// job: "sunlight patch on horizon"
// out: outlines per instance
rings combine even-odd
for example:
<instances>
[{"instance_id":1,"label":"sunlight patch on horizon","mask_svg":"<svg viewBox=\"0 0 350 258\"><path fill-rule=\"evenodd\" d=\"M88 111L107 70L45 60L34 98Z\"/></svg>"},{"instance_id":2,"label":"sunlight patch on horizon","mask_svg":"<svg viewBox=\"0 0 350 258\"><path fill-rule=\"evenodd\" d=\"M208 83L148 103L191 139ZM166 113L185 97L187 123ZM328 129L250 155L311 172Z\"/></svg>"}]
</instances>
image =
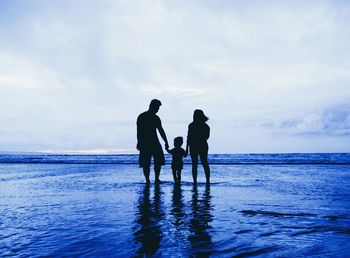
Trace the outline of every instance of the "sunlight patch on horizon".
<instances>
[{"instance_id":1,"label":"sunlight patch on horizon","mask_svg":"<svg viewBox=\"0 0 350 258\"><path fill-rule=\"evenodd\" d=\"M94 154L98 155L107 154L132 154L137 153L137 150L135 149L119 149L115 148L117 149L93 149L77 150L55 149L41 150L35 151L39 153L58 154Z\"/></svg>"}]
</instances>

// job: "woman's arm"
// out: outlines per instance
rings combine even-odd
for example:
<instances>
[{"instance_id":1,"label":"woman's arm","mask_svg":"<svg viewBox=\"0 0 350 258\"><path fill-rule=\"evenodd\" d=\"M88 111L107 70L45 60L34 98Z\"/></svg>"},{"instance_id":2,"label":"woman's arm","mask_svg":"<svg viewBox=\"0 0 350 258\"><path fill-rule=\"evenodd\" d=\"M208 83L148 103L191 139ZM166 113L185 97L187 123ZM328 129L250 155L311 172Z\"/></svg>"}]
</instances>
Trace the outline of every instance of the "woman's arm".
<instances>
[{"instance_id":1,"label":"woman's arm","mask_svg":"<svg viewBox=\"0 0 350 258\"><path fill-rule=\"evenodd\" d=\"M188 148L191 142L192 135L190 134L192 134L191 125L191 123L188 127L188 131L186 145L186 150L188 150Z\"/></svg>"},{"instance_id":2,"label":"woman's arm","mask_svg":"<svg viewBox=\"0 0 350 258\"><path fill-rule=\"evenodd\" d=\"M137 127L137 142L136 149L139 150L140 150L141 146L140 147L141 137L140 120L140 115L137 119L137 123L136 121Z\"/></svg>"},{"instance_id":3,"label":"woman's arm","mask_svg":"<svg viewBox=\"0 0 350 258\"><path fill-rule=\"evenodd\" d=\"M187 157L188 155L188 148L185 149L187 150L183 150L183 157Z\"/></svg>"},{"instance_id":4,"label":"woman's arm","mask_svg":"<svg viewBox=\"0 0 350 258\"><path fill-rule=\"evenodd\" d=\"M210 128L206 123L206 131L205 138L208 139L209 139L210 135Z\"/></svg>"}]
</instances>

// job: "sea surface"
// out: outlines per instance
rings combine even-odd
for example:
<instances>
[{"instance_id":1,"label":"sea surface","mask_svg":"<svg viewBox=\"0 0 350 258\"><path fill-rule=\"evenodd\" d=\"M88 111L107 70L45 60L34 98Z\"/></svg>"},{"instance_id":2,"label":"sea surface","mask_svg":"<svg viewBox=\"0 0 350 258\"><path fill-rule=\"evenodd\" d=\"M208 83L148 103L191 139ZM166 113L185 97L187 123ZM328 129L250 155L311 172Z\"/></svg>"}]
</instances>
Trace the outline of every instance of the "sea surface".
<instances>
[{"instance_id":1,"label":"sea surface","mask_svg":"<svg viewBox=\"0 0 350 258\"><path fill-rule=\"evenodd\" d=\"M151 184L144 183L144 177L137 163L137 155L82 155L0 154L0 257L286 257L350 257L350 154L224 154L210 155L211 173L211 184L206 186L203 170L199 168L198 185L192 183L190 160L186 160L180 185L175 185L172 181L169 156L161 174L161 184L155 184L151 172Z\"/></svg>"}]
</instances>

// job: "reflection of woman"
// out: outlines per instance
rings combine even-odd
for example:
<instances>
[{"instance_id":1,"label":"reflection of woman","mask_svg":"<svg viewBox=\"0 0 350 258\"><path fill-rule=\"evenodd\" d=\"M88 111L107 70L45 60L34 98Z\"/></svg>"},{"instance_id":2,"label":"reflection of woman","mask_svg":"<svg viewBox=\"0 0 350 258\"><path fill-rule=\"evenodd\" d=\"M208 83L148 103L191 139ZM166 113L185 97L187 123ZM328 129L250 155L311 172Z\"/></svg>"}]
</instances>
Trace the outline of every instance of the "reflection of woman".
<instances>
[{"instance_id":1,"label":"reflection of woman","mask_svg":"<svg viewBox=\"0 0 350 258\"><path fill-rule=\"evenodd\" d=\"M194 183L192 191L191 210L189 224L189 234L188 239L192 250L189 256L194 257L210 257L213 244L211 234L212 230L212 226L210 224L213 220L213 216L211 213L212 208L211 199L210 188L210 184L207 184L203 196L199 196L196 183L195 185Z\"/></svg>"},{"instance_id":2,"label":"reflection of woman","mask_svg":"<svg viewBox=\"0 0 350 258\"><path fill-rule=\"evenodd\" d=\"M198 109L194 111L193 122L189 124L188 128L187 145L190 149L190 153L192 161L192 170L193 180L195 184L197 182L197 178L198 156L199 156L204 169L206 178L206 182L209 183L210 181L210 170L207 157L208 155L208 145L207 141L209 137L210 133L210 127L207 125L208 117L205 116L203 111Z\"/></svg>"}]
</instances>

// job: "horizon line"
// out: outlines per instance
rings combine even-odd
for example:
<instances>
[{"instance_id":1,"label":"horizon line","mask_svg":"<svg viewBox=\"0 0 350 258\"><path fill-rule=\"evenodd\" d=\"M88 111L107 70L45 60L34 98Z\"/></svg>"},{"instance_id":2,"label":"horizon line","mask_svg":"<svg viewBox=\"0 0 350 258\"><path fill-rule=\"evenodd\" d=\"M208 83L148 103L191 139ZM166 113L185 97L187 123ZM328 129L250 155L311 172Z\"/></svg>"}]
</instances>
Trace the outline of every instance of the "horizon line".
<instances>
[{"instance_id":1,"label":"horizon line","mask_svg":"<svg viewBox=\"0 0 350 258\"><path fill-rule=\"evenodd\" d=\"M118 149L118 151L109 151L97 149L95 150L51 150L29 151L0 151L0 155L13 154L24 154L31 155L29 154L55 155L138 155L140 152L128 149ZM350 154L350 152L321 152L316 152L214 152L208 154L211 155L224 155L233 154L237 155L260 154ZM165 153L166 156L170 154Z\"/></svg>"}]
</instances>

